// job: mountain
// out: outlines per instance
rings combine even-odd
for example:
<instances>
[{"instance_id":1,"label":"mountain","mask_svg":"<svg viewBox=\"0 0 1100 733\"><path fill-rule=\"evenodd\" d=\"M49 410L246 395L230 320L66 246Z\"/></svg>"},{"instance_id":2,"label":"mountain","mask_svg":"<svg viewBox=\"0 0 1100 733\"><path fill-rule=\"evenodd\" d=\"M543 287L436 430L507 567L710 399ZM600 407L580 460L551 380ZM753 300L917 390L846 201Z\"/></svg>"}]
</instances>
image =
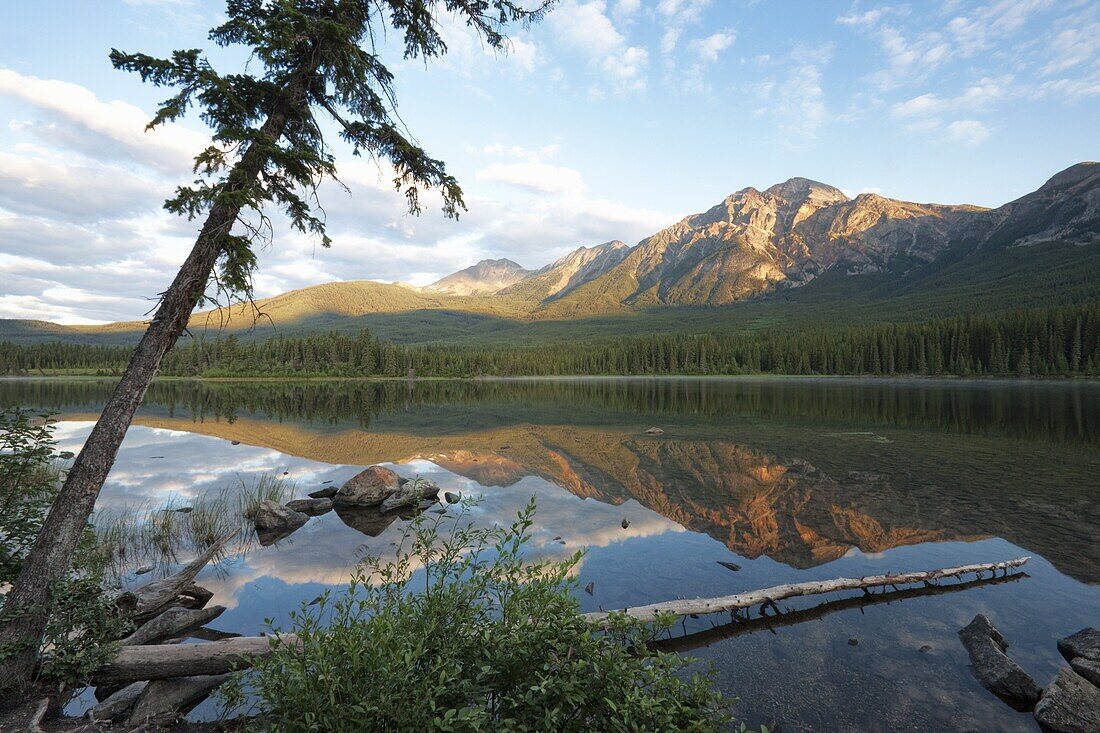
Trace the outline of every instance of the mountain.
<instances>
[{"instance_id":1,"label":"mountain","mask_svg":"<svg viewBox=\"0 0 1100 733\"><path fill-rule=\"evenodd\" d=\"M785 287L803 285L827 270L840 269L851 274L910 267L931 261L951 243L952 234L961 224L984 211L977 207L909 203L867 193L851 200L837 188L802 178L795 178L762 191L746 187L704 213L692 215L640 242L617 268L579 289L572 299L555 307L560 312L584 310L594 301L605 309L625 305L726 305Z\"/></svg>"},{"instance_id":2,"label":"mountain","mask_svg":"<svg viewBox=\"0 0 1100 733\"><path fill-rule=\"evenodd\" d=\"M630 253L630 247L621 241L615 240L592 247L582 246L551 264L532 273L515 284L497 292L502 296L514 296L523 300L541 302L561 297L584 284L604 274L619 264Z\"/></svg>"},{"instance_id":3,"label":"mountain","mask_svg":"<svg viewBox=\"0 0 1100 733\"><path fill-rule=\"evenodd\" d=\"M744 330L783 325L810 329L837 324L911 321L960 314L1084 302L1100 299L1100 164L1085 162L1063 170L1033 192L997 208L907 202L867 193L850 198L837 188L804 178L794 178L766 189L744 188L702 213L691 215L630 247L619 241L578 249L544 268L529 272L511 260L485 260L423 288L363 281L325 283L256 302L261 318L250 304L193 315L191 333L225 328L247 338L369 328L380 336L406 343L519 342L525 340L570 340L680 331ZM144 327L138 322L76 327L30 321L0 320L0 340L131 343Z\"/></svg>"},{"instance_id":4,"label":"mountain","mask_svg":"<svg viewBox=\"0 0 1100 733\"><path fill-rule=\"evenodd\" d=\"M426 292L432 292L455 295L481 295L495 293L525 278L530 272L510 259L485 260L447 276L423 288Z\"/></svg>"}]
</instances>

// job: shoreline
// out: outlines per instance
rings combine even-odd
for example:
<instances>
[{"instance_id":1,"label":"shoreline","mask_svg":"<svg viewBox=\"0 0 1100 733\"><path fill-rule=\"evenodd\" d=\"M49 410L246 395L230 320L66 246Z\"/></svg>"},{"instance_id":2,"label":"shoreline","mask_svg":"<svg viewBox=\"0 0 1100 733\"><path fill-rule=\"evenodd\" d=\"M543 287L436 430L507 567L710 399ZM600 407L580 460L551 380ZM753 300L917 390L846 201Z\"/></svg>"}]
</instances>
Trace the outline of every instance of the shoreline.
<instances>
[{"instance_id":1,"label":"shoreline","mask_svg":"<svg viewBox=\"0 0 1100 733\"><path fill-rule=\"evenodd\" d=\"M367 376L220 376L216 377L159 375L153 380L163 382L192 382L215 383L246 382L522 382L549 381L570 382L591 381L643 381L666 380L715 381L767 381L912 383L933 384L937 383L958 384L970 383L987 384L1048 384L1053 383L1100 384L1100 376L1086 375L1019 376L997 375L971 376L906 374L885 375L867 374L791 374L756 373L752 374L641 374L615 375L528 375L506 376L487 375L471 376L419 376L409 377ZM0 375L0 382L32 381L117 381L122 375L56 374L28 374L24 375Z\"/></svg>"}]
</instances>

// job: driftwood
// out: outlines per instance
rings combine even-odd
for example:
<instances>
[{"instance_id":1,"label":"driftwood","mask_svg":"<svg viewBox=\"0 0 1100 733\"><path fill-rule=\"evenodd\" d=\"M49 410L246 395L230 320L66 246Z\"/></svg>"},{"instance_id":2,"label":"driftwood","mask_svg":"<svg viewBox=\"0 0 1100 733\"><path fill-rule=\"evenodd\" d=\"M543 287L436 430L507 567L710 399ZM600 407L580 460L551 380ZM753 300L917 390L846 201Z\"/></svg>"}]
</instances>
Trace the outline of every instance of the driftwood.
<instances>
[{"instance_id":1,"label":"driftwood","mask_svg":"<svg viewBox=\"0 0 1100 733\"><path fill-rule=\"evenodd\" d=\"M123 717L132 709L148 683L143 681L132 683L116 691L88 711L88 717L93 721L108 721Z\"/></svg>"},{"instance_id":2,"label":"driftwood","mask_svg":"<svg viewBox=\"0 0 1100 733\"><path fill-rule=\"evenodd\" d=\"M229 674L208 676L192 676L169 680L158 680L150 682L140 694L128 719L129 725L137 725L152 717L168 713L178 712L184 715L208 697L218 687L229 679Z\"/></svg>"},{"instance_id":3,"label":"driftwood","mask_svg":"<svg viewBox=\"0 0 1100 733\"><path fill-rule=\"evenodd\" d=\"M777 634L779 629L796 626L806 622L820 620L832 614L848 610L860 610L877 605L898 603L911 599L954 593L974 588L1018 581L1029 576L1024 572L999 577L978 579L945 585L934 585L890 590L827 601L809 608L785 611L778 615L768 613L752 618L739 615L731 622L696 632L651 642L654 649L666 652L688 652L736 637L763 632Z\"/></svg>"},{"instance_id":4,"label":"driftwood","mask_svg":"<svg viewBox=\"0 0 1100 733\"><path fill-rule=\"evenodd\" d=\"M284 634L276 638L266 636L233 638L214 642L198 644L129 646L121 648L115 658L101 667L94 677L96 685L117 685L143 680L171 679L185 676L218 675L249 667L253 658L265 656L271 653L273 643L298 644L296 635Z\"/></svg>"},{"instance_id":5,"label":"driftwood","mask_svg":"<svg viewBox=\"0 0 1100 733\"><path fill-rule=\"evenodd\" d=\"M133 633L120 641L123 646L131 646L156 644L188 634L215 619L227 609L223 606L214 606L207 608L194 610L181 607L171 607L140 627Z\"/></svg>"},{"instance_id":6,"label":"driftwood","mask_svg":"<svg viewBox=\"0 0 1100 733\"><path fill-rule=\"evenodd\" d=\"M192 603L196 603L203 594L209 592L194 585L194 579L198 574L222 549L231 540L239 533L238 529L214 543L190 563L174 575L149 583L124 594L124 605L132 607L132 614L137 621L148 620L178 601L181 595L195 599ZM205 605L205 600L198 606Z\"/></svg>"},{"instance_id":7,"label":"driftwood","mask_svg":"<svg viewBox=\"0 0 1100 733\"><path fill-rule=\"evenodd\" d=\"M251 666L252 659L269 655L278 645L298 645L298 638L292 634L283 634L276 638L265 636L232 638L200 644L123 646L115 657L96 673L95 682L100 685L123 685L142 680L165 680L183 677L219 675ZM718 598L673 601L636 607L614 612L600 612L585 614L585 618L597 624L606 623L612 613L624 614L642 621L656 620L658 614L693 615L737 610L763 604L762 615L768 606L776 608L776 602L782 599L862 588L872 599L871 588L927 583L929 592L937 588L934 581L971 574L989 573L991 581L999 570L1007 575L1008 570L1025 565L1028 557L1003 562L963 566L927 571L791 584ZM956 586L960 588L976 585L977 581Z\"/></svg>"},{"instance_id":8,"label":"driftwood","mask_svg":"<svg viewBox=\"0 0 1100 733\"><path fill-rule=\"evenodd\" d=\"M188 634L189 638L205 641L218 641L233 638L239 638L244 635L234 632L227 632L207 627L203 627L193 630Z\"/></svg>"},{"instance_id":9,"label":"driftwood","mask_svg":"<svg viewBox=\"0 0 1100 733\"><path fill-rule=\"evenodd\" d=\"M865 590L881 587L894 587L919 583L933 583L937 580L964 575L1003 572L1023 565L1031 558L1022 557L1017 559L995 563L978 564L925 571L795 583L720 597L674 600L608 612L601 611L583 614L588 621L601 625L607 625L612 615L624 616L644 622L656 621L660 615L686 616L731 611L757 606L774 607L777 601L789 598L849 590Z\"/></svg>"}]
</instances>

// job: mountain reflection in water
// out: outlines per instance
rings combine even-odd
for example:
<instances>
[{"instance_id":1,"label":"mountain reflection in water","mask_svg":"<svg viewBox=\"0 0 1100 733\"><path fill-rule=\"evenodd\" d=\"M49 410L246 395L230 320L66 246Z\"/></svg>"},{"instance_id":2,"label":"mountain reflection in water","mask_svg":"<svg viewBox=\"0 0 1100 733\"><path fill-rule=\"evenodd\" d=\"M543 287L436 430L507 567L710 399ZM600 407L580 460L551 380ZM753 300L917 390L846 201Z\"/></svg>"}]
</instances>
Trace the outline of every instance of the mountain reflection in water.
<instances>
[{"instance_id":1,"label":"mountain reflection in water","mask_svg":"<svg viewBox=\"0 0 1100 733\"><path fill-rule=\"evenodd\" d=\"M533 493L541 503L536 548L560 556L583 545L591 548L579 572L596 580L597 595L581 603L611 607L692 595L711 595L805 579L996 560L1023 553L1037 556L1020 582L937 595L919 593L903 603L856 612L842 604L817 621L784 628L775 642L772 634L710 633L701 655L722 670L720 681L743 700L737 710L751 720L784 719L786 730L1035 729L1031 719L1006 709L974 684L954 634L977 610L991 613L1010 639L1019 660L1043 685L1059 664L1054 640L1100 619L1089 616L1100 604L1100 387L1096 383L924 381L640 379L452 382L157 382L150 390L100 504L155 502L147 488L190 495L229 476L286 467L305 493L326 480L338 484L366 464L393 463L404 473L427 472L454 490L486 494L485 515L502 522ZM314 520L291 538L295 553L262 552L246 560L251 573L210 585L246 607L269 605L274 594L302 596L347 578L357 542L387 544L397 531L389 523L332 514ZM0 381L0 403L34 405L57 411L68 436L81 436L111 388L107 381ZM823 630L877 637L880 649L837 648ZM736 575L714 562L728 558L745 565ZM705 633L711 624L700 620L688 633ZM749 675L739 655L755 664Z\"/></svg>"}]
</instances>

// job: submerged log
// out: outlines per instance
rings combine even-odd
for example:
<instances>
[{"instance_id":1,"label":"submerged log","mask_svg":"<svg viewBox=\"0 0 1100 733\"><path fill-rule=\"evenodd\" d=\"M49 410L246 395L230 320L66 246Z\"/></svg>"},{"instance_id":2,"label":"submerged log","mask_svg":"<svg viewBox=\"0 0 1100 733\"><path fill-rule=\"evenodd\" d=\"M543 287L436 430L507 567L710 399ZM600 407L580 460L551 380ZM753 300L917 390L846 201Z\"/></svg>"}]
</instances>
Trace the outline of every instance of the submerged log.
<instances>
[{"instance_id":1,"label":"submerged log","mask_svg":"<svg viewBox=\"0 0 1100 733\"><path fill-rule=\"evenodd\" d=\"M290 633L278 636L239 637L207 643L171 645L150 645L122 647L114 659L102 666L94 676L96 685L118 685L143 680L155 680L204 675L218 675L250 667L252 659L269 655L273 649L273 644L298 645L298 638Z\"/></svg>"},{"instance_id":2,"label":"submerged log","mask_svg":"<svg viewBox=\"0 0 1100 733\"><path fill-rule=\"evenodd\" d=\"M227 543L237 536L239 529L218 540L186 566L174 575L149 583L124 594L127 604L132 606L133 617L139 621L150 619L166 608L176 603L181 595L195 596L189 592L199 587L192 582L199 573L223 548Z\"/></svg>"},{"instance_id":3,"label":"submerged log","mask_svg":"<svg viewBox=\"0 0 1100 733\"><path fill-rule=\"evenodd\" d=\"M140 627L133 633L121 641L122 646L152 645L181 636L201 627L220 616L227 609L223 606L214 606L207 608L194 610L181 607L171 607Z\"/></svg>"},{"instance_id":4,"label":"submerged log","mask_svg":"<svg viewBox=\"0 0 1100 733\"><path fill-rule=\"evenodd\" d=\"M795 583L719 597L673 600L608 612L591 612L583 615L587 620L604 626L613 614L647 622L655 621L662 615L684 616L709 614L747 608L758 605L774 605L777 601L789 598L850 590L867 590L878 587L907 585L924 582L931 583L944 578L959 577L963 575L1003 572L1024 565L1031 558L1023 557L1012 560L994 563L977 564L924 571Z\"/></svg>"}]
</instances>

